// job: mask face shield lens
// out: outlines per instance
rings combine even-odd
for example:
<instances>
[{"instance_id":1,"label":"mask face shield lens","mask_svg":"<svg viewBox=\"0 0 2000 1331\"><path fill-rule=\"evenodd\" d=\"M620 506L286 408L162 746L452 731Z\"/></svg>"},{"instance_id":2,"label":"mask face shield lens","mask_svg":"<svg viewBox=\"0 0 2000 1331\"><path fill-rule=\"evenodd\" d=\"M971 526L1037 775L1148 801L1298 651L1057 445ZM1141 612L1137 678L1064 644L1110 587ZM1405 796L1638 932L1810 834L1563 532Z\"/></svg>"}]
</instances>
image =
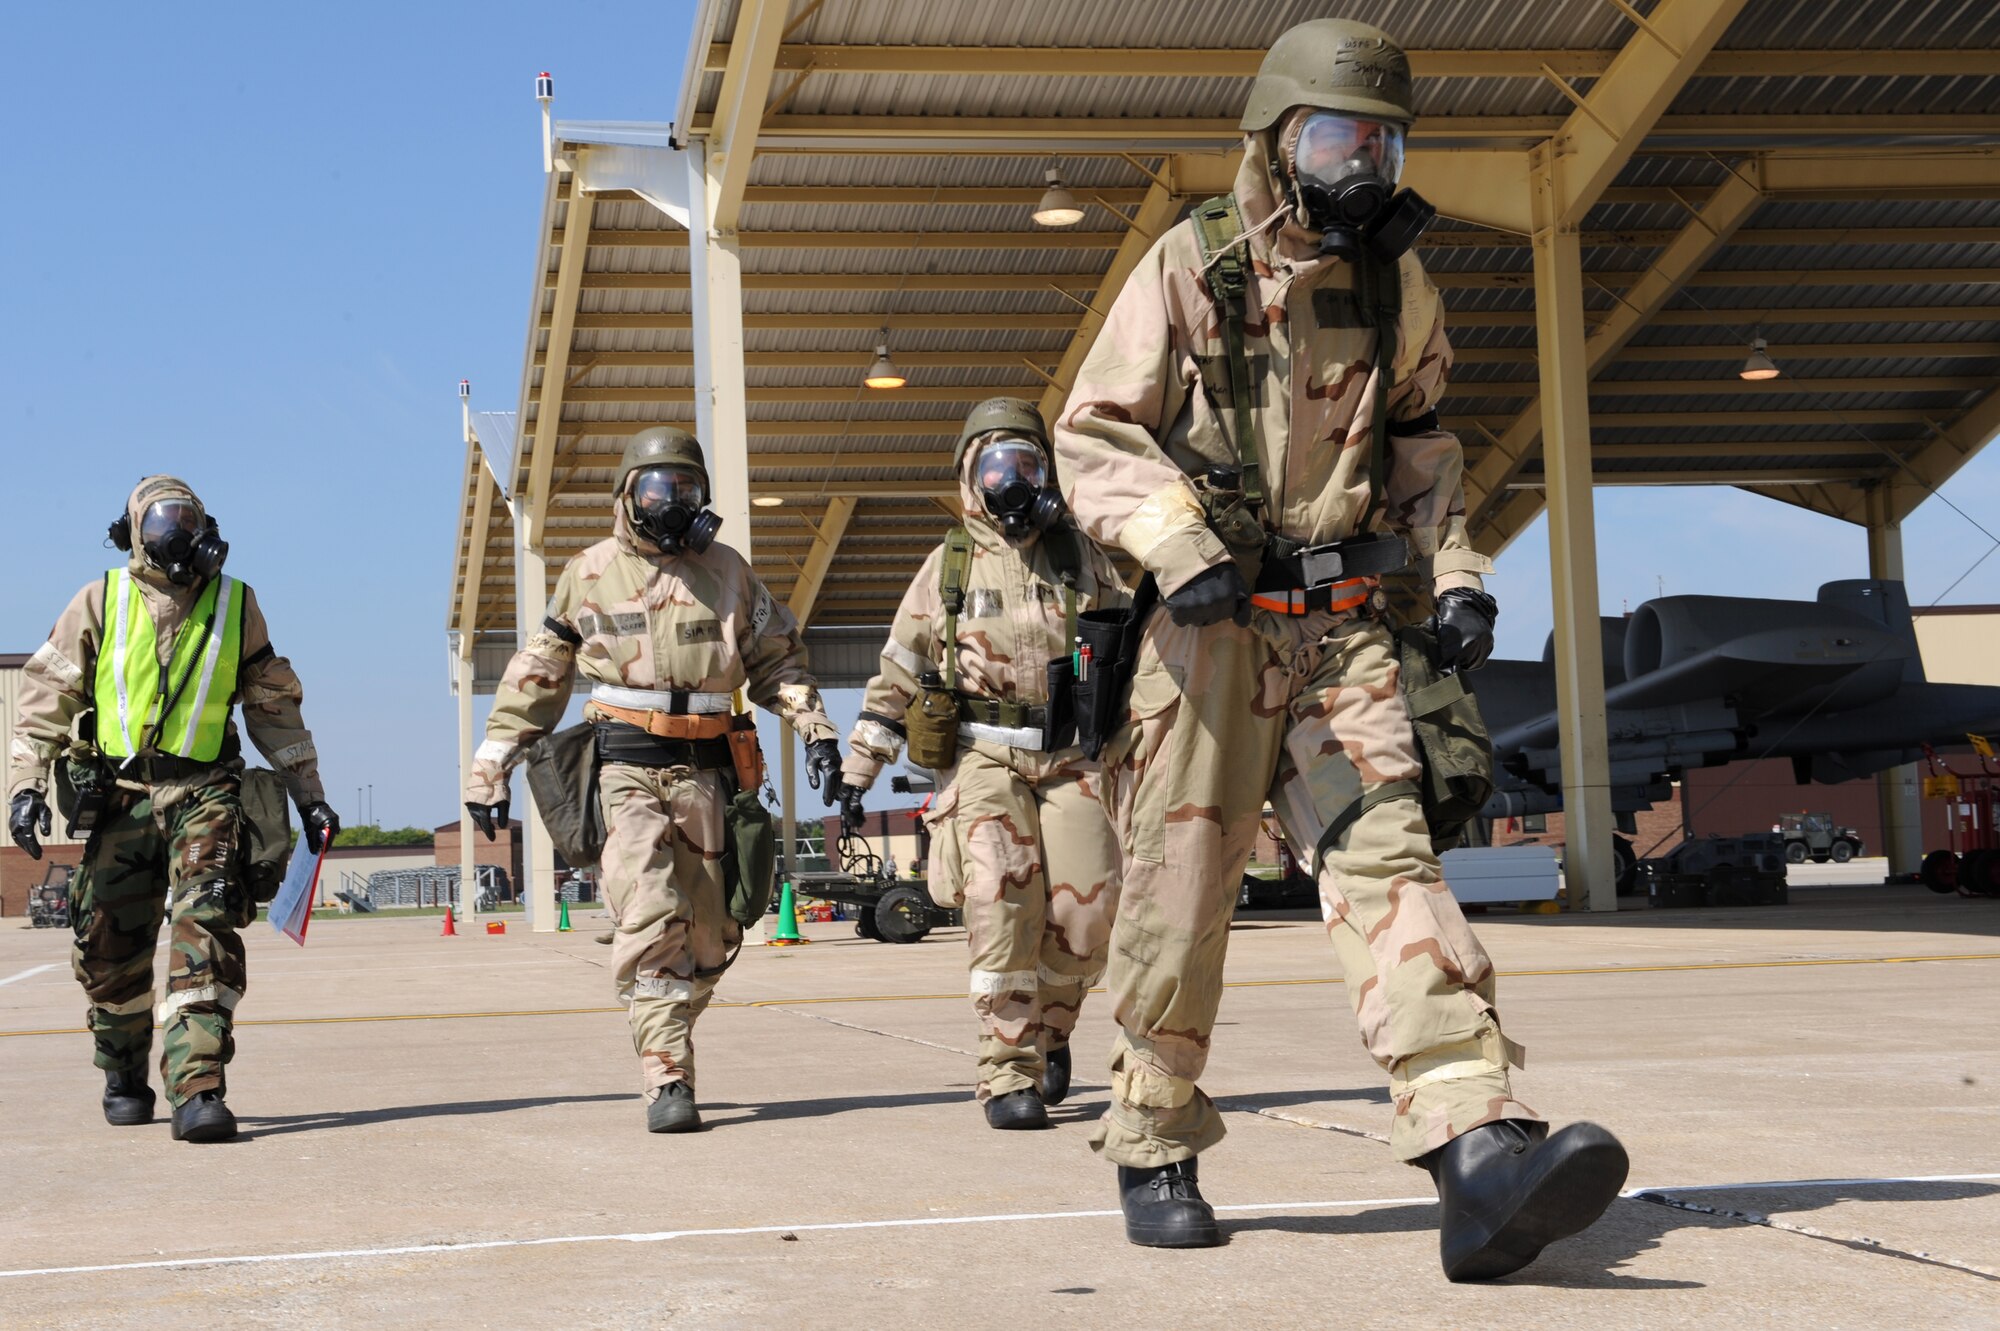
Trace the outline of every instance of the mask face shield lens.
<instances>
[{"instance_id":1,"label":"mask face shield lens","mask_svg":"<svg viewBox=\"0 0 2000 1331\"><path fill-rule=\"evenodd\" d=\"M1014 491L1017 486L1024 488L1028 504L1048 483L1048 466L1046 457L1039 446L1032 441L1017 436L995 435L981 447L974 463L974 480L976 487L987 499L989 509L993 508L996 500ZM1010 507L1027 507L1020 503Z\"/></svg>"},{"instance_id":2,"label":"mask face shield lens","mask_svg":"<svg viewBox=\"0 0 2000 1331\"><path fill-rule=\"evenodd\" d=\"M190 547L203 530L204 524L198 507L191 501L184 499L167 499L152 503L143 514L140 529L140 544L143 549L165 548L177 536L184 536L186 545Z\"/></svg>"},{"instance_id":3,"label":"mask face shield lens","mask_svg":"<svg viewBox=\"0 0 2000 1331\"><path fill-rule=\"evenodd\" d=\"M640 472L631 483L632 508L635 515L659 515L672 508L681 508L696 512L706 505L705 488L698 473L689 468L677 467L659 467Z\"/></svg>"},{"instance_id":4,"label":"mask face shield lens","mask_svg":"<svg viewBox=\"0 0 2000 1331\"><path fill-rule=\"evenodd\" d=\"M1392 186L1399 181L1404 162L1405 140L1402 125L1353 117L1318 110L1307 116L1300 128L1292 152L1292 168L1298 183L1332 187L1348 177L1370 171Z\"/></svg>"}]
</instances>

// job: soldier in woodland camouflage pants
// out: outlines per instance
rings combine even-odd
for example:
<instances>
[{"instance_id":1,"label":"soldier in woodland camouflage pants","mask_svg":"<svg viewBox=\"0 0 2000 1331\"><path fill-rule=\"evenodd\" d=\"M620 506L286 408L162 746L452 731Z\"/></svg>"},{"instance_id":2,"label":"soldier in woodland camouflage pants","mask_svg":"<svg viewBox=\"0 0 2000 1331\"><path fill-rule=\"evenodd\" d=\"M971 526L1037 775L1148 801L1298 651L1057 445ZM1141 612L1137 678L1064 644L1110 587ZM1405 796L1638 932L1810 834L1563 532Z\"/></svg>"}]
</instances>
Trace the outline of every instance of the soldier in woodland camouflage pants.
<instances>
[{"instance_id":1,"label":"soldier in woodland camouflage pants","mask_svg":"<svg viewBox=\"0 0 2000 1331\"><path fill-rule=\"evenodd\" d=\"M1438 293L1413 251L1422 208L1393 193L1412 112L1408 59L1385 32L1328 18L1301 24L1278 38L1260 70L1242 124L1245 150L1231 196L1206 203L1153 244L1119 293L1056 424L1055 445L1066 495L1092 538L1122 547L1155 578L1165 606L1145 627L1124 729L1104 754L1110 802L1126 859L1108 981L1123 1032L1113 1058L1113 1104L1094 1142L1118 1166L1128 1238L1152 1246L1206 1246L1222 1241L1213 1211L1199 1193L1193 1158L1224 1135L1219 1113L1196 1083L1210 1052L1233 902L1268 797L1297 852L1314 860L1327 926L1368 1051L1388 1074L1394 1098L1391 1149L1434 1174L1444 1204L1440 1251L1451 1279L1484 1279L1520 1268L1548 1242L1588 1225L1616 1195L1627 1168L1623 1148L1603 1128L1578 1123L1553 1136L1509 1086L1519 1050L1500 1032L1492 968L1445 883L1418 796L1421 765L1376 582L1413 556L1435 595L1439 667L1476 669L1490 652L1495 605L1481 585L1491 563L1470 544L1464 513L1462 449L1436 415L1453 360Z\"/></svg>"},{"instance_id":2,"label":"soldier in woodland camouflage pants","mask_svg":"<svg viewBox=\"0 0 2000 1331\"><path fill-rule=\"evenodd\" d=\"M87 994L96 1065L109 1071L143 1070L152 1043L154 950L163 917L170 921L167 991L159 1007L163 1029L163 1071L169 1101L178 1106L204 1091L220 1089L234 1049L230 1015L248 987L243 944L236 930L253 921L256 910L234 867L239 831L239 782L233 774L218 772L197 783L155 782L147 795L130 795L121 815L89 841L72 896L72 972Z\"/></svg>"}]
</instances>

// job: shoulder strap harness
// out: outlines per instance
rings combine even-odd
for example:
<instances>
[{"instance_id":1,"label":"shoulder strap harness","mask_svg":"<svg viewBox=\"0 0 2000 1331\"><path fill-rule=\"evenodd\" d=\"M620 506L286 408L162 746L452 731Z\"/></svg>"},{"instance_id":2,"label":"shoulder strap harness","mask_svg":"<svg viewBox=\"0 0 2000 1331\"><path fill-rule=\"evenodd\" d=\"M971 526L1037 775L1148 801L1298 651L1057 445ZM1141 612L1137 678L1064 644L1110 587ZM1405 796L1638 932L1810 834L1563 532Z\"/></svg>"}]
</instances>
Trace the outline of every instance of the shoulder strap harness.
<instances>
[{"instance_id":1,"label":"shoulder strap harness","mask_svg":"<svg viewBox=\"0 0 2000 1331\"><path fill-rule=\"evenodd\" d=\"M971 558L971 535L961 523L947 533L939 593L946 613L943 677L946 689L956 689L957 619L964 609ZM1082 552L1078 542L1081 536L1074 528L1058 527L1044 534L1052 564L1063 587L1065 649L1075 642L1078 616L1078 587L1081 574Z\"/></svg>"}]
</instances>

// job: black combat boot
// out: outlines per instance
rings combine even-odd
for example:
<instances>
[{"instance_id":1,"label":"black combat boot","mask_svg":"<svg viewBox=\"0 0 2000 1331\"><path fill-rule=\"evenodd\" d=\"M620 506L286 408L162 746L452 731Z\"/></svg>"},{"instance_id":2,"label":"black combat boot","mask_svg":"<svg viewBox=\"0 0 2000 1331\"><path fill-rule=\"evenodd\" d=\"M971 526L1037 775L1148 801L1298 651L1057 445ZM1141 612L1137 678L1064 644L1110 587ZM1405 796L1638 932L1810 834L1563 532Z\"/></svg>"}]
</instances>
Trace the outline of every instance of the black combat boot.
<instances>
[{"instance_id":1,"label":"black combat boot","mask_svg":"<svg viewBox=\"0 0 2000 1331\"><path fill-rule=\"evenodd\" d=\"M1170 1248L1217 1247L1224 1241L1212 1207L1202 1198L1198 1186L1196 1158L1153 1168L1119 1167L1118 1178L1128 1241L1137 1245Z\"/></svg>"},{"instance_id":2,"label":"black combat boot","mask_svg":"<svg viewBox=\"0 0 2000 1331\"><path fill-rule=\"evenodd\" d=\"M647 1108L647 1131L654 1133L680 1133L700 1131L701 1122L691 1085L685 1079L668 1083Z\"/></svg>"},{"instance_id":3,"label":"black combat boot","mask_svg":"<svg viewBox=\"0 0 2000 1331\"><path fill-rule=\"evenodd\" d=\"M1051 1107L1061 1104L1067 1097L1071 1083L1072 1060L1069 1046L1065 1044L1046 1051L1044 1056L1045 1064L1040 1087L1042 1099L1045 1105Z\"/></svg>"},{"instance_id":4,"label":"black combat boot","mask_svg":"<svg viewBox=\"0 0 2000 1331\"><path fill-rule=\"evenodd\" d=\"M208 1090L197 1094L173 1110L171 1133L173 1139L201 1143L224 1141L236 1137L238 1131L235 1117L225 1104L222 1090Z\"/></svg>"},{"instance_id":5,"label":"black combat boot","mask_svg":"<svg viewBox=\"0 0 2000 1331\"><path fill-rule=\"evenodd\" d=\"M102 1106L106 1122L115 1126L145 1125L152 1121L156 1097L148 1082L146 1069L142 1066L138 1068L106 1072Z\"/></svg>"},{"instance_id":6,"label":"black combat boot","mask_svg":"<svg viewBox=\"0 0 2000 1331\"><path fill-rule=\"evenodd\" d=\"M1506 1120L1473 1129L1420 1159L1438 1186L1441 1201L1440 1252L1445 1274L1454 1282L1494 1279L1527 1266L1547 1244L1579 1232L1595 1221L1618 1195L1628 1174L1628 1155L1615 1137L1595 1124L1578 1122L1550 1136L1544 1123Z\"/></svg>"},{"instance_id":7,"label":"black combat boot","mask_svg":"<svg viewBox=\"0 0 2000 1331\"><path fill-rule=\"evenodd\" d=\"M1040 1091L1033 1087L1025 1087L1014 1091L991 1097L985 1102L984 1111L990 1127L1005 1130L1024 1130L1043 1129L1051 1126Z\"/></svg>"}]
</instances>

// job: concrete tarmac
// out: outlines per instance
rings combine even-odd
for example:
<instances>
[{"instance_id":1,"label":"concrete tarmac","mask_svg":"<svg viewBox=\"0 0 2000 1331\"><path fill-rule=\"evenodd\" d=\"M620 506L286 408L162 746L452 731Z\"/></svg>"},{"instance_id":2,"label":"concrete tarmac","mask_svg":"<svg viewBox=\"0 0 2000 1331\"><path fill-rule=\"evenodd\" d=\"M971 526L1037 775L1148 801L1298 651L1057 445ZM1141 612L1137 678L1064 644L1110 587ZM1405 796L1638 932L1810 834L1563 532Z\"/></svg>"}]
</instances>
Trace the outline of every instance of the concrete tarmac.
<instances>
[{"instance_id":1,"label":"concrete tarmac","mask_svg":"<svg viewBox=\"0 0 2000 1331\"><path fill-rule=\"evenodd\" d=\"M905 947L860 941L845 924L807 926L811 947L747 951L697 1031L704 1134L647 1136L628 1036L588 910L573 934L439 937L436 919L317 919L303 950L256 924L229 1097L246 1130L236 1143L172 1143L164 1115L143 1129L105 1126L63 932L0 926L0 1326L458 1327L1317 1326L1417 1327L2000 1327L2000 901L1941 898L1919 889L1825 887L1775 909L1625 913L1610 919L1481 915L1474 923L1499 964L1506 1030L1530 1049L1519 1093L1558 1123L1587 1116L1617 1130L1632 1151L1634 1195L1518 1275L1492 1286L1452 1286L1439 1273L1430 1180L1388 1156L1385 1079L1361 1051L1321 926L1302 912L1239 918L1206 1089L1225 1107L1230 1136L1202 1159L1204 1192L1225 1211L1227 1247L1173 1254L1124 1242L1111 1171L1085 1144L1104 1103L1109 1008L1094 996L1078 1033L1078 1091L1045 1133L990 1132L972 1100L974 1029L957 930Z\"/></svg>"}]
</instances>

